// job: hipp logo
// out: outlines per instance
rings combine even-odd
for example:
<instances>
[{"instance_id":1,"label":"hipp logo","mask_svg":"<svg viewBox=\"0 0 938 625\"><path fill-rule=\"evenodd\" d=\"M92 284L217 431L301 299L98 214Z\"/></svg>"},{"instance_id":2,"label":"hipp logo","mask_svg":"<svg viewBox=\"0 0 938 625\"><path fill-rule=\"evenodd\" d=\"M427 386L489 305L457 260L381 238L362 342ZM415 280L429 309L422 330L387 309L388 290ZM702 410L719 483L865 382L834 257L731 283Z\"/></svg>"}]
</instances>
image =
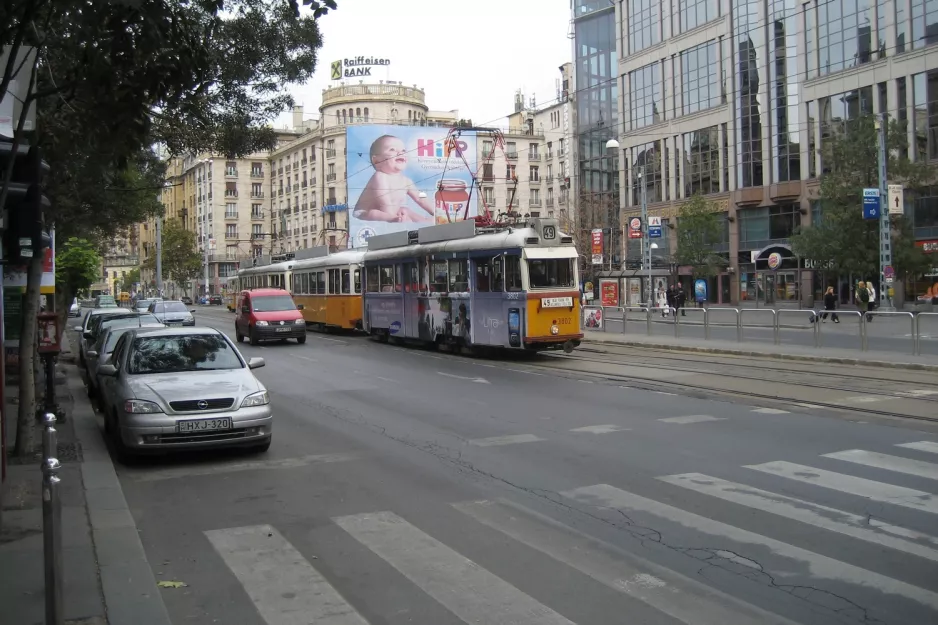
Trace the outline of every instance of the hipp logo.
<instances>
[{"instance_id":1,"label":"hipp logo","mask_svg":"<svg viewBox=\"0 0 938 625\"><path fill-rule=\"evenodd\" d=\"M435 157L439 158L451 156L460 156L466 152L468 148L468 144L464 141L453 138L438 141L423 139L418 139L417 144L417 157Z\"/></svg>"}]
</instances>

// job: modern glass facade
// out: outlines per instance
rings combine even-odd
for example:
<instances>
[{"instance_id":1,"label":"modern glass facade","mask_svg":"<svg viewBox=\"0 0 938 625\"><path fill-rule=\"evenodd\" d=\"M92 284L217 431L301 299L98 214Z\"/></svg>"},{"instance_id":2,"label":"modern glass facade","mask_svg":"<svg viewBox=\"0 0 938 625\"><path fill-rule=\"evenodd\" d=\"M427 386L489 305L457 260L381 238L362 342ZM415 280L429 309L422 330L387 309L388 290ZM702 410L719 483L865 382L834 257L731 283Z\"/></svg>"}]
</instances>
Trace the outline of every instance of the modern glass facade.
<instances>
[{"instance_id":1,"label":"modern glass facade","mask_svg":"<svg viewBox=\"0 0 938 625\"><path fill-rule=\"evenodd\" d=\"M720 61L717 41L713 40L681 52L680 56L682 101L681 112L686 115L698 111L708 109L724 102L724 95L721 83Z\"/></svg>"},{"instance_id":2,"label":"modern glass facade","mask_svg":"<svg viewBox=\"0 0 938 625\"><path fill-rule=\"evenodd\" d=\"M741 188L764 185L762 135L763 117L768 111L761 89L766 83L765 3L761 0L741 0L735 3L733 18L733 31L736 71L736 117L735 121L738 144L738 150L736 154L737 186Z\"/></svg>"},{"instance_id":3,"label":"modern glass facade","mask_svg":"<svg viewBox=\"0 0 938 625\"><path fill-rule=\"evenodd\" d=\"M576 174L577 203L581 209L580 228L608 228L605 263L614 266L620 263L619 220L619 201L618 154L607 151L606 142L610 139L617 138L620 130L618 104L618 59L616 47L615 7L611 4L577 0L574 6L575 81L577 110L575 134L578 158ZM582 214L583 207L589 207L589 215Z\"/></svg>"}]
</instances>

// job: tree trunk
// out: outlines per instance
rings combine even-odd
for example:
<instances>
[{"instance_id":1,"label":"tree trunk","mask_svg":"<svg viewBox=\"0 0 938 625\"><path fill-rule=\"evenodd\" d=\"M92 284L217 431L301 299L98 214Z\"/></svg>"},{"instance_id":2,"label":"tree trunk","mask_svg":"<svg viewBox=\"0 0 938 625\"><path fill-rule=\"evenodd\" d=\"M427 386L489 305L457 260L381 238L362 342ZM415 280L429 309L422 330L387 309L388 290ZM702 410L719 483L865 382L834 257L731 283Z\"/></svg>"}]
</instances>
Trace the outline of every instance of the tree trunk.
<instances>
[{"instance_id":1,"label":"tree trunk","mask_svg":"<svg viewBox=\"0 0 938 625\"><path fill-rule=\"evenodd\" d=\"M19 457L27 457L34 453L36 446L35 414L36 410L36 367L38 343L37 317L39 305L43 258L43 254L37 254L28 262L26 292L24 299L19 352L19 364L20 372L17 426L14 449L14 454Z\"/></svg>"}]
</instances>

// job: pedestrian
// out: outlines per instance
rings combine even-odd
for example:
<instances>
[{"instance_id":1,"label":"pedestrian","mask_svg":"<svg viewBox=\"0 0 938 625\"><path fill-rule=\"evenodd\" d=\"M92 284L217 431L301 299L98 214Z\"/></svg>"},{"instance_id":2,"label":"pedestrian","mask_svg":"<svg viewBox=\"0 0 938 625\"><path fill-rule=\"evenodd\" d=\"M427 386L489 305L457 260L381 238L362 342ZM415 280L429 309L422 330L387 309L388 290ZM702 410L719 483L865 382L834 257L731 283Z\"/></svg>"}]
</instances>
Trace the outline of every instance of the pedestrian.
<instances>
[{"instance_id":1,"label":"pedestrian","mask_svg":"<svg viewBox=\"0 0 938 625\"><path fill-rule=\"evenodd\" d=\"M839 319L836 311L837 297L834 291L834 286L829 286L824 295L824 303L825 311L821 316L822 322L826 322L829 312L831 316L833 323L839 323Z\"/></svg>"},{"instance_id":2,"label":"pedestrian","mask_svg":"<svg viewBox=\"0 0 938 625\"><path fill-rule=\"evenodd\" d=\"M668 285L666 292L666 301L669 313L675 310L676 304L676 290L674 285Z\"/></svg>"},{"instance_id":3,"label":"pedestrian","mask_svg":"<svg viewBox=\"0 0 938 625\"><path fill-rule=\"evenodd\" d=\"M869 294L869 298L868 309L871 312L875 310L877 306L877 299L875 287L871 281L867 281L866 283ZM872 315L868 315L868 321L872 321Z\"/></svg>"},{"instance_id":4,"label":"pedestrian","mask_svg":"<svg viewBox=\"0 0 938 625\"><path fill-rule=\"evenodd\" d=\"M686 300L686 293L685 293L681 282L678 282L676 291L675 296L675 307L680 310L682 316L686 316L686 313L684 309L684 305Z\"/></svg>"}]
</instances>

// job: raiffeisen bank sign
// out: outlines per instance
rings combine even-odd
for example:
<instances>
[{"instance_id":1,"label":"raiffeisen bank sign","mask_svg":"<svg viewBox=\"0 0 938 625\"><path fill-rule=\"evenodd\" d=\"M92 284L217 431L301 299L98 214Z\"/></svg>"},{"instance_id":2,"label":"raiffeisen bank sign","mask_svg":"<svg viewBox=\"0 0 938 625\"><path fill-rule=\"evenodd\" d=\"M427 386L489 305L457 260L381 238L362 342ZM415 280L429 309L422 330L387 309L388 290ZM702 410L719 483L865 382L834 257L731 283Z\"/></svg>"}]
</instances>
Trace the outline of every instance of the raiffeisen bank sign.
<instances>
[{"instance_id":1,"label":"raiffeisen bank sign","mask_svg":"<svg viewBox=\"0 0 938 625\"><path fill-rule=\"evenodd\" d=\"M372 75L372 69L379 66L390 66L390 60L381 58L358 56L359 57L349 58L333 61L331 64L331 80L339 80L343 78L360 77L368 77Z\"/></svg>"}]
</instances>

